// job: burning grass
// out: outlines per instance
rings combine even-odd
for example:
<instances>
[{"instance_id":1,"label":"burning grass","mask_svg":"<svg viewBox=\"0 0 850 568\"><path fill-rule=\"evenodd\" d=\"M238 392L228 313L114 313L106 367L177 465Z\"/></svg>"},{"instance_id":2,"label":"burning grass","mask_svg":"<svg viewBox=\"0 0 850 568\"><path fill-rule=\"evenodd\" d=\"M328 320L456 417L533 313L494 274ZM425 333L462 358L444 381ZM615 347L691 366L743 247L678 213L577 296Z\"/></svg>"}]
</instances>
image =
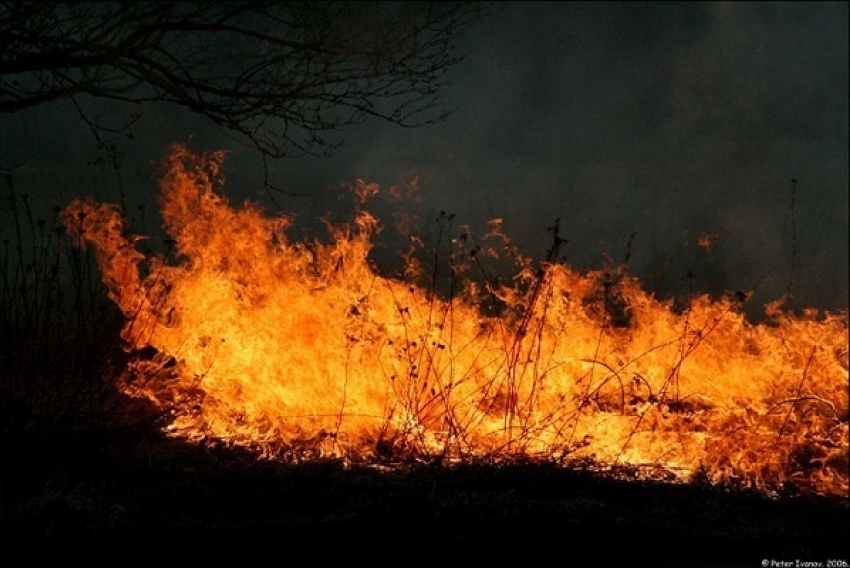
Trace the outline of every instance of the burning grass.
<instances>
[{"instance_id":1,"label":"burning grass","mask_svg":"<svg viewBox=\"0 0 850 568\"><path fill-rule=\"evenodd\" d=\"M752 488L771 493L795 492L847 496L848 488L848 314L790 313L778 302L768 308L768 321L751 324L741 310L747 294L691 295L682 311L644 290L624 266L580 273L557 261L561 239L554 227L551 253L540 263L516 254L496 220L478 242L465 227L457 235L447 231L446 282L428 278L409 254L401 276L388 276L370 259L372 237L381 226L365 207L378 187L360 183L355 188L363 206L349 224L330 226L330 241L294 242L286 235L292 221L284 216L266 216L256 204L231 205L223 193L223 154L197 155L177 146L166 161L161 194L162 214L175 254L143 255L116 206L80 200L63 210L65 226L84 244L93 246L109 296L125 316L121 337L131 358L117 383L123 394L150 401L168 417L167 432L180 438L246 447L267 458L336 458L351 463L418 461L441 464L533 460L564 465L580 462L660 468L681 479ZM514 273L500 280L490 267L511 261Z\"/></svg>"}]
</instances>

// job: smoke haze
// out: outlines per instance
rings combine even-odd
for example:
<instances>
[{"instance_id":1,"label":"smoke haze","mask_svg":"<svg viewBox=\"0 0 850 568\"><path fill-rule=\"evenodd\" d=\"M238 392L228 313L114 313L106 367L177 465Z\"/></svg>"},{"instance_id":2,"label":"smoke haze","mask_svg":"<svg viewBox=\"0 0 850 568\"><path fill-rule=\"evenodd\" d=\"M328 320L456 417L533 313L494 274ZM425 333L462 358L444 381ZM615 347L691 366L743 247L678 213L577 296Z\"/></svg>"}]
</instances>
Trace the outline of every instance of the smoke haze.
<instances>
[{"instance_id":1,"label":"smoke haze","mask_svg":"<svg viewBox=\"0 0 850 568\"><path fill-rule=\"evenodd\" d=\"M629 255L631 270L651 289L673 294L689 289L754 291L754 305L777 299L791 289L796 303L834 310L848 307L848 3L803 3L506 3L498 14L476 23L458 46L465 60L451 71L443 99L455 112L444 122L411 130L374 122L341 132L344 143L327 157L289 158L270 164L270 181L285 192L274 195L278 204L306 224L339 206L340 187L359 177L385 188L418 179L418 199L406 204L408 214L419 219L427 245L441 210L481 233L488 218L503 217L505 230L525 254L541 258L551 242L547 229L559 218L567 264L597 268L609 257L620 262ZM188 141L195 150L229 149L228 186L234 197L262 200L263 163L251 151L205 121L174 108L152 104L133 128L134 140L121 140L119 176L71 105L61 102L2 118L3 168L12 168L16 190L28 192L46 210L83 194L113 202L122 191L133 214L144 212L148 232L156 229L154 164L170 143ZM98 120L113 126L122 122L128 110L90 101ZM701 235L712 235L711 248L697 246Z\"/></svg>"}]
</instances>

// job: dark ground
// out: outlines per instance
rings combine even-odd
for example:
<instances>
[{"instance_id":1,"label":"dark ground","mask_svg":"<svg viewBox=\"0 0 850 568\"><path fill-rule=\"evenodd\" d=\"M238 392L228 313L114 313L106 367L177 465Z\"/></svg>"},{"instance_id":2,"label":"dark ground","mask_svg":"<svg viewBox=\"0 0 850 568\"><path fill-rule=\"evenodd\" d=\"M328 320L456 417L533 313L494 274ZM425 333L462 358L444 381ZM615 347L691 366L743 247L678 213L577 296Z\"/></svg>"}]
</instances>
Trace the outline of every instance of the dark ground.
<instances>
[{"instance_id":1,"label":"dark ground","mask_svg":"<svg viewBox=\"0 0 850 568\"><path fill-rule=\"evenodd\" d=\"M550 464L476 465L449 467L410 464L391 468L349 467L330 461L294 464L259 462L243 451L193 446L146 431L69 434L4 440L3 464L2 567L69 566L151 567L221 565L250 566L742 566L761 567L763 561L816 562L839 568L850 559L850 510L847 500L806 497L770 499L752 492L724 490L714 487L664 483L636 477L629 481L593 472L562 469Z\"/></svg>"}]
</instances>

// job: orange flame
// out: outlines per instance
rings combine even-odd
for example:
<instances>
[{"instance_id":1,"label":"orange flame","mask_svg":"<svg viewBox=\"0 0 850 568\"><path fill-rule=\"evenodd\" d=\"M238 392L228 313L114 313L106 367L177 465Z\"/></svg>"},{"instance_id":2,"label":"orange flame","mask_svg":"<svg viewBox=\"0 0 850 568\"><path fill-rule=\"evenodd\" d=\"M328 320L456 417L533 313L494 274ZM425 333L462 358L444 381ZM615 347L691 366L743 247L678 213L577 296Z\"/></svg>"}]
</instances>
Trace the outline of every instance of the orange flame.
<instances>
[{"instance_id":1,"label":"orange flame","mask_svg":"<svg viewBox=\"0 0 850 568\"><path fill-rule=\"evenodd\" d=\"M294 243L286 235L290 219L265 216L257 205L231 206L221 192L223 153L197 156L177 146L168 158L162 184L161 211L180 262L139 253L116 207L76 200L64 210L66 226L94 249L111 296L128 319L122 333L130 352L154 347L156 357L135 359L120 379L121 390L172 410L169 432L193 440L212 439L250 447L267 457L329 455L361 460L400 455L450 460L532 458L660 466L680 476L775 490L788 487L825 494L848 493L848 325L846 312L789 314L777 303L769 307L769 322L749 323L740 309L747 295L693 296L683 312L645 291L624 267L579 273L562 264L517 258L516 275L506 284L489 275L484 262L511 249L500 220L492 220L487 238L501 239L502 251L473 245L468 226L451 243L451 288L443 294L420 282L384 276L370 261L371 236L379 229L377 219L362 209L350 225L331 227L331 242ZM361 202L380 190L376 185L360 184Z\"/></svg>"}]
</instances>

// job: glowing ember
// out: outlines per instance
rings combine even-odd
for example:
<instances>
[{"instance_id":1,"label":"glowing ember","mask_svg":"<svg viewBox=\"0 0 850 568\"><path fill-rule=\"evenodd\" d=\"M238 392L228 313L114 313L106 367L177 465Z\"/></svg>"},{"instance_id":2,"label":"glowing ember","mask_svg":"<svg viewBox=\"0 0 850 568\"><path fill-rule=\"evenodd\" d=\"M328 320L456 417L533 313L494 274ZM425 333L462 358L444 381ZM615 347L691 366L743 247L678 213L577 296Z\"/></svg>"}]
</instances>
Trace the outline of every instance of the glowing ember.
<instances>
[{"instance_id":1,"label":"glowing ember","mask_svg":"<svg viewBox=\"0 0 850 568\"><path fill-rule=\"evenodd\" d=\"M692 297L683 311L653 297L623 267L580 274L556 262L557 236L548 263L518 258L518 271L508 287L488 277L483 263L497 251L474 245L467 231L451 240L451 289L439 295L427 283L384 277L368 260L376 219L362 210L349 226L333 227L331 243L293 243L286 237L289 219L265 217L256 205L231 206L221 193L223 155L195 156L180 146L171 153L162 183L162 214L180 263L169 264L161 257L146 258L134 247L138 238L126 235L120 212L113 206L75 200L64 212L67 227L95 249L110 295L128 318L122 334L129 351L156 351L155 357L136 358L119 381L123 391L172 410L171 433L197 440L210 438L250 447L269 457L331 455L360 460L403 456L450 460L531 458L659 465L678 474L774 490L790 487L827 494L848 493L848 314L792 314L773 304L767 323L753 324L742 315L743 293L715 300L707 296ZM497 219L487 240L507 244ZM362 201L379 190L375 185L360 185Z\"/></svg>"}]
</instances>

